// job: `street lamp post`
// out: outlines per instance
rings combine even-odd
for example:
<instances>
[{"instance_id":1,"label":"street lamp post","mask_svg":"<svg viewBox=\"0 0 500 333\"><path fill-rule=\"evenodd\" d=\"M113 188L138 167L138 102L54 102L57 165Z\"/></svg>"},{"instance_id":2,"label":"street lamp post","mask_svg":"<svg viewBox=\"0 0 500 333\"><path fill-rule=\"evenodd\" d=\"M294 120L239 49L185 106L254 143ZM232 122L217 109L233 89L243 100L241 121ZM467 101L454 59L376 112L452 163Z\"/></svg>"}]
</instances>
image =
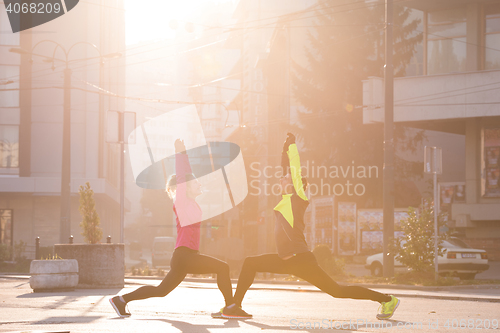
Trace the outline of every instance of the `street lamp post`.
<instances>
[{"instance_id":1,"label":"street lamp post","mask_svg":"<svg viewBox=\"0 0 500 333\"><path fill-rule=\"evenodd\" d=\"M438 225L438 196L437 175L442 173L442 149L437 147L431 147L425 146L424 151L424 172L426 173L433 174L433 189L434 197L433 201L434 223L434 258L435 278L436 282L438 278L438 238L439 234Z\"/></svg>"},{"instance_id":2,"label":"street lamp post","mask_svg":"<svg viewBox=\"0 0 500 333\"><path fill-rule=\"evenodd\" d=\"M60 213L60 242L64 243L68 241L71 234L71 201L70 197L71 193L71 115L71 77L72 71L68 68L64 68L64 84L63 131L62 154L61 186Z\"/></svg>"},{"instance_id":3,"label":"street lamp post","mask_svg":"<svg viewBox=\"0 0 500 333\"><path fill-rule=\"evenodd\" d=\"M119 111L113 111L109 110L107 116L108 120L106 141L109 143L118 143L120 146L120 217L120 242L124 244L124 228L125 206L125 158L124 160L125 150L126 136L135 126L136 121L135 116L135 112ZM135 144L135 137L133 136L128 139L128 144Z\"/></svg>"},{"instance_id":4,"label":"street lamp post","mask_svg":"<svg viewBox=\"0 0 500 333\"><path fill-rule=\"evenodd\" d=\"M71 102L71 78L72 72L69 66L69 55L74 47L81 44L90 45L98 52L101 66L103 63L102 58L115 58L120 56L120 53L114 53L103 56L98 48L94 44L87 42L79 42L74 44L67 50L60 44L51 40L42 40L34 45L30 52L20 48L10 48L10 52L21 54L28 54L42 57L52 62L54 70L54 61L56 60L65 62L64 77L63 117L62 160L61 179L60 222L60 242L65 243L69 240L71 233L71 201L70 197L71 193ZM45 42L49 42L56 45L53 52L52 57L34 53L35 47ZM56 52L59 47L65 55L64 59L55 58ZM91 58L78 59L79 61L93 59Z\"/></svg>"},{"instance_id":5,"label":"street lamp post","mask_svg":"<svg viewBox=\"0 0 500 333\"><path fill-rule=\"evenodd\" d=\"M385 56L386 62L384 71L385 97L384 107L385 111L384 128L384 157L383 180L383 277L394 277L394 255L391 250L390 243L394 236L394 150L393 127L393 26L393 0L386 0L386 22L385 45Z\"/></svg>"},{"instance_id":6,"label":"street lamp post","mask_svg":"<svg viewBox=\"0 0 500 333\"><path fill-rule=\"evenodd\" d=\"M124 211L124 178L125 178L124 174L125 170L124 165L124 157L125 153L124 152L125 130L125 116L124 112L120 112L119 122L120 144L120 242L124 244L124 216L125 218Z\"/></svg>"}]
</instances>

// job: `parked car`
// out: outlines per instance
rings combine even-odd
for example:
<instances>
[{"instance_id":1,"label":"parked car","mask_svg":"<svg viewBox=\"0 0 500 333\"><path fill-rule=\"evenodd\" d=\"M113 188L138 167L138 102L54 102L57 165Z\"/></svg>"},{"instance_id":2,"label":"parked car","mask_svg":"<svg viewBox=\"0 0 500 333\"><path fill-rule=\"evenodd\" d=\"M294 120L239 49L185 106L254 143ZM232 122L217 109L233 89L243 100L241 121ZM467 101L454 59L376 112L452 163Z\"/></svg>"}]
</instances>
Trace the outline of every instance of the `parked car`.
<instances>
[{"instance_id":1,"label":"parked car","mask_svg":"<svg viewBox=\"0 0 500 333\"><path fill-rule=\"evenodd\" d=\"M476 274L486 271L489 267L486 250L473 249L460 239L453 237L443 241L442 245L444 250L442 255L438 257L438 272L440 275L451 274L458 276L461 280L469 280L474 279ZM373 276L382 276L383 272L383 253L378 253L367 258L365 267L370 270ZM395 271L402 271L407 270L396 258L394 264Z\"/></svg>"},{"instance_id":2,"label":"parked car","mask_svg":"<svg viewBox=\"0 0 500 333\"><path fill-rule=\"evenodd\" d=\"M153 242L152 251L152 265L154 269L158 266L169 266L172 254L174 250L175 244L175 237L155 237Z\"/></svg>"}]
</instances>

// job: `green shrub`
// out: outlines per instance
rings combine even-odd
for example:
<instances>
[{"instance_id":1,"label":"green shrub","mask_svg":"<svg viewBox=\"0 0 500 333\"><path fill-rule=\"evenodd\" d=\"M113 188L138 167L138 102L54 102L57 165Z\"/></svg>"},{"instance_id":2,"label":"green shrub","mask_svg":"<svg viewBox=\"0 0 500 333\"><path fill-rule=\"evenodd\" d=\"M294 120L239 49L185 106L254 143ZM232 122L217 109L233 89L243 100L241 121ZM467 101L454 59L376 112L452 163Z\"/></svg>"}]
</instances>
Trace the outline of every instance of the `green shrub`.
<instances>
[{"instance_id":1,"label":"green shrub","mask_svg":"<svg viewBox=\"0 0 500 333\"><path fill-rule=\"evenodd\" d=\"M40 259L45 260L61 260L64 258L62 258L56 254L52 255L53 254L49 254L47 257L43 257Z\"/></svg>"},{"instance_id":2,"label":"green shrub","mask_svg":"<svg viewBox=\"0 0 500 333\"><path fill-rule=\"evenodd\" d=\"M102 238L102 229L99 227L100 223L100 219L95 208L94 191L90 187L89 181L84 186L80 186L79 190L80 198L80 203L79 210L83 218L82 222L79 224L82 228L82 236L84 236L85 241L91 244L96 244L100 242Z\"/></svg>"},{"instance_id":3,"label":"green shrub","mask_svg":"<svg viewBox=\"0 0 500 333\"><path fill-rule=\"evenodd\" d=\"M18 242L14 243L14 259L16 262L20 262L26 260L25 252L27 244L21 240Z\"/></svg>"},{"instance_id":4,"label":"green shrub","mask_svg":"<svg viewBox=\"0 0 500 333\"><path fill-rule=\"evenodd\" d=\"M39 257L34 259L42 259L49 258L53 257L54 253L53 252L53 247L51 246L48 246L44 247L40 247L39 250Z\"/></svg>"},{"instance_id":5,"label":"green shrub","mask_svg":"<svg viewBox=\"0 0 500 333\"><path fill-rule=\"evenodd\" d=\"M0 244L0 262L3 261L10 261L12 257L11 256L12 249L11 246L4 244Z\"/></svg>"},{"instance_id":6,"label":"green shrub","mask_svg":"<svg viewBox=\"0 0 500 333\"><path fill-rule=\"evenodd\" d=\"M394 240L393 251L397 259L405 266L411 269L415 272L431 272L434 268L434 216L433 205L430 200L425 200L418 216L416 210L411 206L408 212L409 216L407 220L401 222L401 228L404 233L403 237ZM438 237L438 255L443 254L442 242L444 235ZM438 228L444 225L443 217L438 215Z\"/></svg>"},{"instance_id":7,"label":"green shrub","mask_svg":"<svg viewBox=\"0 0 500 333\"><path fill-rule=\"evenodd\" d=\"M398 284L420 285L427 286L450 286L457 285L458 281L454 279L451 275L439 276L436 282L433 271L419 271L421 272L413 271L408 271L408 272L397 274L396 275L393 280L393 283Z\"/></svg>"}]
</instances>

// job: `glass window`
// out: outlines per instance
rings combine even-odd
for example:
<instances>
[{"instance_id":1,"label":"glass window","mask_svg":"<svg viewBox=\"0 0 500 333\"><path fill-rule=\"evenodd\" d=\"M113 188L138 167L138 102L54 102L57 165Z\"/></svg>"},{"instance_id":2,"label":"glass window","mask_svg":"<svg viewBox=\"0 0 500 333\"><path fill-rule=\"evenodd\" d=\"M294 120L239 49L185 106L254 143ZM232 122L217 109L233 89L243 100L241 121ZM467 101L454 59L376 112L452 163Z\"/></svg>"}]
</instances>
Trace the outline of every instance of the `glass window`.
<instances>
[{"instance_id":1,"label":"glass window","mask_svg":"<svg viewBox=\"0 0 500 333\"><path fill-rule=\"evenodd\" d=\"M15 125L0 125L0 168L19 168L19 127Z\"/></svg>"},{"instance_id":2,"label":"glass window","mask_svg":"<svg viewBox=\"0 0 500 333\"><path fill-rule=\"evenodd\" d=\"M12 210L8 209L0 209L0 245L12 246Z\"/></svg>"},{"instance_id":3,"label":"glass window","mask_svg":"<svg viewBox=\"0 0 500 333\"><path fill-rule=\"evenodd\" d=\"M471 248L470 246L461 240L457 238L450 238L447 240L443 241L443 246L446 247L450 247L467 248ZM450 245L452 246L449 246Z\"/></svg>"},{"instance_id":4,"label":"glass window","mask_svg":"<svg viewBox=\"0 0 500 333\"><path fill-rule=\"evenodd\" d=\"M500 48L500 5L490 5L485 8L486 17L485 18L485 69L500 69L500 51L498 51Z\"/></svg>"},{"instance_id":5,"label":"glass window","mask_svg":"<svg viewBox=\"0 0 500 333\"><path fill-rule=\"evenodd\" d=\"M412 76L423 75L423 42L419 42L416 46L416 52L412 57L409 64L406 66L405 76ZM412 38L419 34L423 31L424 13L418 10L412 9L410 14L405 24L409 24L415 20L419 20L418 26L413 33L406 38Z\"/></svg>"},{"instance_id":6,"label":"glass window","mask_svg":"<svg viewBox=\"0 0 500 333\"><path fill-rule=\"evenodd\" d=\"M466 61L466 14L465 7L428 13L428 30L427 57L428 65L427 70L428 74L436 74L465 71Z\"/></svg>"},{"instance_id":7,"label":"glass window","mask_svg":"<svg viewBox=\"0 0 500 333\"><path fill-rule=\"evenodd\" d=\"M487 129L483 129L482 138L482 150L481 148L482 157L481 161L482 165L482 177L481 181L482 185L482 195L485 197L500 197L500 184L499 180L500 176L500 128L489 128Z\"/></svg>"},{"instance_id":8,"label":"glass window","mask_svg":"<svg viewBox=\"0 0 500 333\"><path fill-rule=\"evenodd\" d=\"M17 46L20 44L19 39L20 33L13 33L10 24L6 11L2 10L1 12L0 10L0 45Z\"/></svg>"},{"instance_id":9,"label":"glass window","mask_svg":"<svg viewBox=\"0 0 500 333\"><path fill-rule=\"evenodd\" d=\"M428 41L428 74L435 74L457 72L465 71L466 49L466 37L460 38Z\"/></svg>"},{"instance_id":10,"label":"glass window","mask_svg":"<svg viewBox=\"0 0 500 333\"><path fill-rule=\"evenodd\" d=\"M0 65L0 89L18 89L19 87L18 75L20 74L19 66L12 66ZM12 91L0 91L0 107L19 107L19 90L14 90ZM11 77L13 82L7 85L1 84L6 80L8 81Z\"/></svg>"}]
</instances>

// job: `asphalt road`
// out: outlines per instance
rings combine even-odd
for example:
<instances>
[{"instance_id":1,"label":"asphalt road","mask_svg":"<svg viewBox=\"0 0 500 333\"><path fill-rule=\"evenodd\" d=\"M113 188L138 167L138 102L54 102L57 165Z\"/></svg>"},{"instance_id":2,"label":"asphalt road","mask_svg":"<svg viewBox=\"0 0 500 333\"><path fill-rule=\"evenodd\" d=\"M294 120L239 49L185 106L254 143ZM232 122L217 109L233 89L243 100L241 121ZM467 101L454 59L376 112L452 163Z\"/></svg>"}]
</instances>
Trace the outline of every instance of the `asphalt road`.
<instances>
[{"instance_id":1,"label":"asphalt road","mask_svg":"<svg viewBox=\"0 0 500 333\"><path fill-rule=\"evenodd\" d=\"M481 273L476 275L476 279L484 280L495 279L500 279L500 261L489 261L490 267L487 271ZM345 269L347 274L351 274L358 277L366 276L370 276L371 274L370 270L366 269L363 264L346 264ZM151 268L151 255L149 251L144 250L141 261L137 260L133 260L127 257L126 260L126 264L129 268L134 266L139 267L145 266L146 262Z\"/></svg>"},{"instance_id":2,"label":"asphalt road","mask_svg":"<svg viewBox=\"0 0 500 333\"><path fill-rule=\"evenodd\" d=\"M255 318L248 320L211 319L210 313L219 310L223 304L222 296L213 283L201 283L184 282L167 297L132 302L128 305L133 317L125 319L119 319L107 300L116 293L125 293L137 288L138 284L128 284L124 290L101 289L46 293L32 293L27 279L0 279L0 332L31 331L37 330L55 332L194 332L199 333L225 332L324 332L324 328L345 332L456 332L460 323L470 326L459 331L472 332L479 328L499 326L500 314L500 302L437 299L444 292L435 292L435 298L423 298L410 291L394 291L401 294L401 305L391 321L378 321L375 316L379 305L375 302L344 299L335 299L321 292L311 292L312 288L288 286L259 285L247 293L243 306ZM500 289L490 290L467 291L464 297L493 295L500 300ZM128 283L146 283L157 284L159 281L130 281Z\"/></svg>"}]
</instances>

